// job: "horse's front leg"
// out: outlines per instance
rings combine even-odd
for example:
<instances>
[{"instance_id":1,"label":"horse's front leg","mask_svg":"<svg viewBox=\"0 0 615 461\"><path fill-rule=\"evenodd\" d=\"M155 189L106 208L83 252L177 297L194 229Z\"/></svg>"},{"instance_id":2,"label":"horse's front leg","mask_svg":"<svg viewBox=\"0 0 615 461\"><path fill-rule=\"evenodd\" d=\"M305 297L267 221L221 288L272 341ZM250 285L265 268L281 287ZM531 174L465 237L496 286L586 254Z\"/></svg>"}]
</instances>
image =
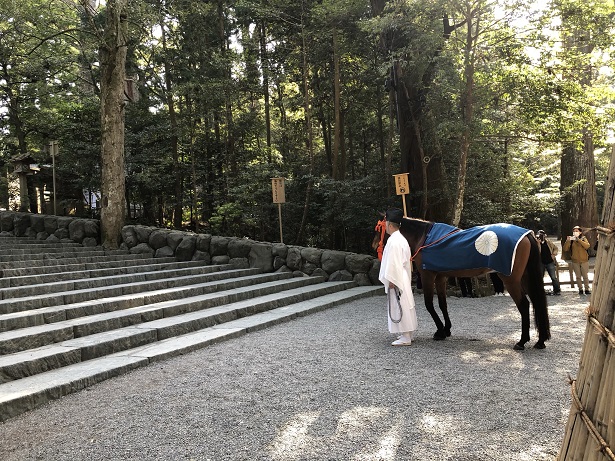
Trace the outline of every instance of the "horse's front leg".
<instances>
[{"instance_id":1,"label":"horse's front leg","mask_svg":"<svg viewBox=\"0 0 615 461\"><path fill-rule=\"evenodd\" d=\"M445 327L435 309L433 301L435 282L435 278L434 274L422 272L421 275L422 284L424 295L424 300L426 308L431 316L438 330L433 334L433 340L441 340L446 339Z\"/></svg>"},{"instance_id":2,"label":"horse's front leg","mask_svg":"<svg viewBox=\"0 0 615 461\"><path fill-rule=\"evenodd\" d=\"M451 336L451 326L452 326L448 312L446 295L447 289L447 277L440 275L438 275L435 280L435 284L436 292L438 297L438 301L439 307L443 315L444 322L444 326L442 331L445 336L441 339Z\"/></svg>"}]
</instances>

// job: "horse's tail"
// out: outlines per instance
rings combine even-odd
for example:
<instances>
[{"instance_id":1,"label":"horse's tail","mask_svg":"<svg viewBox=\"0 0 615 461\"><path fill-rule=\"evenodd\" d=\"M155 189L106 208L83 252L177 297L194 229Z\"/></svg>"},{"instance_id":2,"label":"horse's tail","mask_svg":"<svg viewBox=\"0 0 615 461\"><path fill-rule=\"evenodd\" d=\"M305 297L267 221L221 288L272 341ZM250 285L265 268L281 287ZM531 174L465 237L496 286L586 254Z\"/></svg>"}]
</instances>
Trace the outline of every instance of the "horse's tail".
<instances>
[{"instance_id":1,"label":"horse's tail","mask_svg":"<svg viewBox=\"0 0 615 461\"><path fill-rule=\"evenodd\" d=\"M544 341L551 338L546 294L545 292L543 279L544 275L542 265L540 251L537 241L532 235L526 235L530 243L530 253L526 268L528 295L532 303L533 307L535 323L539 334L539 341Z\"/></svg>"}]
</instances>

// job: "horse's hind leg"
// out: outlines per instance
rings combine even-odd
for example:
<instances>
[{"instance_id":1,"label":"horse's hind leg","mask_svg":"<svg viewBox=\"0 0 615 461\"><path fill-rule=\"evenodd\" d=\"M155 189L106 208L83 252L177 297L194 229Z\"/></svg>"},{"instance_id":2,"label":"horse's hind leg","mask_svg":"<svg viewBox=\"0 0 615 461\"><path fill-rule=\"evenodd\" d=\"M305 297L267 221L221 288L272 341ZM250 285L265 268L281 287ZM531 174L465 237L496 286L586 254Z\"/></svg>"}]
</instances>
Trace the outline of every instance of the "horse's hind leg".
<instances>
[{"instance_id":1,"label":"horse's hind leg","mask_svg":"<svg viewBox=\"0 0 615 461\"><path fill-rule=\"evenodd\" d=\"M441 340L446 339L445 327L435 309L433 301L434 289L434 276L423 272L421 275L425 306L436 325L437 329L433 336L433 340Z\"/></svg>"},{"instance_id":2,"label":"horse's hind leg","mask_svg":"<svg viewBox=\"0 0 615 461\"><path fill-rule=\"evenodd\" d=\"M447 277L440 275L436 277L435 284L439 307L443 315L444 325L442 331L446 338L447 337L451 336L451 323L450 318L448 312L446 295L447 285Z\"/></svg>"},{"instance_id":3,"label":"horse's hind leg","mask_svg":"<svg viewBox=\"0 0 615 461\"><path fill-rule=\"evenodd\" d=\"M505 283L506 287L511 297L514 301L521 315L521 329L522 331L520 341L515 344L514 349L517 350L525 350L525 345L530 339L530 304L524 291L519 283Z\"/></svg>"}]
</instances>

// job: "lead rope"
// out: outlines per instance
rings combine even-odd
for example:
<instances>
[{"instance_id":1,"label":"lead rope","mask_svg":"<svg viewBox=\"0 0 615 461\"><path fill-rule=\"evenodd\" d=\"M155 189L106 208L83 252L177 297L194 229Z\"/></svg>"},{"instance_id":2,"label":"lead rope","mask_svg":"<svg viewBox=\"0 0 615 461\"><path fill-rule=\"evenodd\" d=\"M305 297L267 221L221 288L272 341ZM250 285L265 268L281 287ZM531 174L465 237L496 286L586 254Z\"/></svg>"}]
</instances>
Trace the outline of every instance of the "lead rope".
<instances>
[{"instance_id":1,"label":"lead rope","mask_svg":"<svg viewBox=\"0 0 615 461\"><path fill-rule=\"evenodd\" d=\"M391 294L389 290L388 301L388 305L389 317L393 323L397 324L401 322L403 315L403 313L401 305L401 294L396 286L395 288L394 286L395 295L397 302L399 310L399 319L394 319L391 313Z\"/></svg>"}]
</instances>

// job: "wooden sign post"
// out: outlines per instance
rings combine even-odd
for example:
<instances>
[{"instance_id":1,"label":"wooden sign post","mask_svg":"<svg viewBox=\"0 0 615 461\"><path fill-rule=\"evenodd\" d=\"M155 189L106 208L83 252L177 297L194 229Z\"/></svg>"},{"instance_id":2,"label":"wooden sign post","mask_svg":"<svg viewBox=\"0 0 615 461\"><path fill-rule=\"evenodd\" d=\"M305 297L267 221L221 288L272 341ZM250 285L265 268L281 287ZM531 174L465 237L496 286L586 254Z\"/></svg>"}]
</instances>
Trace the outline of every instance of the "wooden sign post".
<instances>
[{"instance_id":1,"label":"wooden sign post","mask_svg":"<svg viewBox=\"0 0 615 461\"><path fill-rule=\"evenodd\" d=\"M284 180L283 176L278 178L272 178L272 190L273 202L278 204L279 225L280 231L280 242L283 243L282 223L281 204L285 202L285 195Z\"/></svg>"},{"instance_id":2,"label":"wooden sign post","mask_svg":"<svg viewBox=\"0 0 615 461\"><path fill-rule=\"evenodd\" d=\"M408 173L404 173L393 175L395 180L396 190L397 195L402 195L404 217L408 218L407 217L405 196L409 193Z\"/></svg>"}]
</instances>

